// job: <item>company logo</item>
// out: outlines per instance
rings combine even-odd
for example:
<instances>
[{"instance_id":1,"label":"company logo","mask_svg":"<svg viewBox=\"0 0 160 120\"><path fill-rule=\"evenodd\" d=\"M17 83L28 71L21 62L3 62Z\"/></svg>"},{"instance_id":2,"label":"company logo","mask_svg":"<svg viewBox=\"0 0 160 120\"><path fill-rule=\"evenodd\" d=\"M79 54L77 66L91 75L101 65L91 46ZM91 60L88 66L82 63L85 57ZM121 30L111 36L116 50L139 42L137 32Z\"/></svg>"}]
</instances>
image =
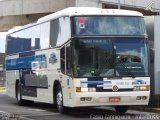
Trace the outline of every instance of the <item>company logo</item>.
<instances>
[{"instance_id":1,"label":"company logo","mask_svg":"<svg viewBox=\"0 0 160 120\"><path fill-rule=\"evenodd\" d=\"M142 80L136 80L132 83L135 85L147 84L146 81Z\"/></svg>"},{"instance_id":2,"label":"company logo","mask_svg":"<svg viewBox=\"0 0 160 120\"><path fill-rule=\"evenodd\" d=\"M49 63L51 63L53 64L57 62L57 58L55 53L52 53L50 54Z\"/></svg>"},{"instance_id":3,"label":"company logo","mask_svg":"<svg viewBox=\"0 0 160 120\"><path fill-rule=\"evenodd\" d=\"M112 88L113 91L116 92L118 91L118 86L116 85L115 84Z\"/></svg>"}]
</instances>

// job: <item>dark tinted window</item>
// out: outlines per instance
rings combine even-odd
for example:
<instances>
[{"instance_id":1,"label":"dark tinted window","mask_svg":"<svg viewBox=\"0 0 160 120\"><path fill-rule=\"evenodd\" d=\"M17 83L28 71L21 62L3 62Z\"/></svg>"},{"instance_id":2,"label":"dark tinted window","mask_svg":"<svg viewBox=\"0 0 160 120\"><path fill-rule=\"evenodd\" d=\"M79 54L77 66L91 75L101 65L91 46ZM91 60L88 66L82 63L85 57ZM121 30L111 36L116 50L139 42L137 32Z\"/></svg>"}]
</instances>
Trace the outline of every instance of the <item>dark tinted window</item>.
<instances>
[{"instance_id":1,"label":"dark tinted window","mask_svg":"<svg viewBox=\"0 0 160 120\"><path fill-rule=\"evenodd\" d=\"M111 77L116 76L148 76L149 73L148 68L148 59L147 44L145 39L139 38L129 38L124 38L95 38L84 38L74 39L74 75L79 77L106 76Z\"/></svg>"},{"instance_id":2,"label":"dark tinted window","mask_svg":"<svg viewBox=\"0 0 160 120\"><path fill-rule=\"evenodd\" d=\"M11 54L20 52L27 51L31 50L31 38L24 38L16 36L15 35L17 34L12 34L14 35L8 36L7 45L7 54Z\"/></svg>"},{"instance_id":3,"label":"dark tinted window","mask_svg":"<svg viewBox=\"0 0 160 120\"><path fill-rule=\"evenodd\" d=\"M61 69L62 73L65 73L65 47L63 47L60 52L61 60Z\"/></svg>"},{"instance_id":4,"label":"dark tinted window","mask_svg":"<svg viewBox=\"0 0 160 120\"><path fill-rule=\"evenodd\" d=\"M56 45L58 39L58 35L60 30L59 25L59 19L57 19L52 21L51 22L51 29L50 27L51 31L50 38L50 43L51 47L57 46Z\"/></svg>"},{"instance_id":5,"label":"dark tinted window","mask_svg":"<svg viewBox=\"0 0 160 120\"><path fill-rule=\"evenodd\" d=\"M145 24L144 25L144 20L142 17L124 16L126 17L120 16L79 16L77 17L73 17L74 29L74 34L77 35L146 35Z\"/></svg>"},{"instance_id":6,"label":"dark tinted window","mask_svg":"<svg viewBox=\"0 0 160 120\"><path fill-rule=\"evenodd\" d=\"M28 28L25 29L11 34L7 37L7 54L12 54L22 52L33 50L40 49L44 49L49 48L50 31L50 22L46 22L48 23L45 23Z\"/></svg>"}]
</instances>

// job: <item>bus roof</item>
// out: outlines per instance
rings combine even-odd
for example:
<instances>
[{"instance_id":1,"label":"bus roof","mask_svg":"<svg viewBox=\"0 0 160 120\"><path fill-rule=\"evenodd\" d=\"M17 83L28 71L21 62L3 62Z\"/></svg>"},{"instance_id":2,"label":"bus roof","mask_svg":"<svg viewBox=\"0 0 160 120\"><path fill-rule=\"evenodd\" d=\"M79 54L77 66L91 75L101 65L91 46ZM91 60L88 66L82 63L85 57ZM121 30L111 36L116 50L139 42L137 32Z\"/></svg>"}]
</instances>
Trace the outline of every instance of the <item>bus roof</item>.
<instances>
[{"instance_id":1,"label":"bus roof","mask_svg":"<svg viewBox=\"0 0 160 120\"><path fill-rule=\"evenodd\" d=\"M19 27L19 29L12 28L12 29L8 31L8 34L10 34L17 31L24 29L28 27L30 27L40 23L45 22L50 20L60 18L58 17L68 16L72 16L89 15L111 15L128 16L143 16L142 13L135 11L126 10L116 9L105 9L93 7L70 7L59 11L43 17L39 19L35 22L34 23L30 23L26 25Z\"/></svg>"},{"instance_id":2,"label":"bus roof","mask_svg":"<svg viewBox=\"0 0 160 120\"><path fill-rule=\"evenodd\" d=\"M51 19L55 19L60 17L63 16L69 16L84 15L113 15L128 16L143 16L142 13L135 11L126 10L116 9L104 9L92 7L71 7L67 8L63 10L57 12L46 16L39 19L38 18L38 22L43 22Z\"/></svg>"}]
</instances>

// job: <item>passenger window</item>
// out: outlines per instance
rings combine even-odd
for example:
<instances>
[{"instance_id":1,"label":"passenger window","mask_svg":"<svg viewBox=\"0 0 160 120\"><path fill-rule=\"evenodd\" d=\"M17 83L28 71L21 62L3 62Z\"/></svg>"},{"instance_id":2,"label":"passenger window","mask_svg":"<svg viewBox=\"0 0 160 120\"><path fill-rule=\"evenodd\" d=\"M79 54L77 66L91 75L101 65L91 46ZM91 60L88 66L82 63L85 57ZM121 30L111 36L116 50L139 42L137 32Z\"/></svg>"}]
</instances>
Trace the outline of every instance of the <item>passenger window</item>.
<instances>
[{"instance_id":1,"label":"passenger window","mask_svg":"<svg viewBox=\"0 0 160 120\"><path fill-rule=\"evenodd\" d=\"M71 45L69 43L66 47L66 74L71 75L71 51L72 53L71 49Z\"/></svg>"},{"instance_id":2,"label":"passenger window","mask_svg":"<svg viewBox=\"0 0 160 120\"><path fill-rule=\"evenodd\" d=\"M47 22L40 25L40 49L44 49L49 48L49 44L50 32L50 24L51 23Z\"/></svg>"},{"instance_id":3,"label":"passenger window","mask_svg":"<svg viewBox=\"0 0 160 120\"><path fill-rule=\"evenodd\" d=\"M65 46L61 49L60 53L61 59L61 72L64 73L65 73Z\"/></svg>"},{"instance_id":4,"label":"passenger window","mask_svg":"<svg viewBox=\"0 0 160 120\"><path fill-rule=\"evenodd\" d=\"M58 39L58 36L60 32L59 19L58 19L51 21L50 25L51 23L50 27L51 25L50 32L51 32L50 35L50 45L51 47L55 47Z\"/></svg>"}]
</instances>

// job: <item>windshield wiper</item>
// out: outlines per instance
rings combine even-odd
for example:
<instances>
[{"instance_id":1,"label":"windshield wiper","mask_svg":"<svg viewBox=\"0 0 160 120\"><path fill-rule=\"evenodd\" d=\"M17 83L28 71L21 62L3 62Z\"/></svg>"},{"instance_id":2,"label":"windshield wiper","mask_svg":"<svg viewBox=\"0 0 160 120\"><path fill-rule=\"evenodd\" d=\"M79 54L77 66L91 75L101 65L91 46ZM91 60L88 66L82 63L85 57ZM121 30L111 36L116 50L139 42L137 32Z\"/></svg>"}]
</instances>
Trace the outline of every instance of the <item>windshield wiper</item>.
<instances>
[{"instance_id":1,"label":"windshield wiper","mask_svg":"<svg viewBox=\"0 0 160 120\"><path fill-rule=\"evenodd\" d=\"M131 72L123 62L116 62L116 65L118 65L118 63L122 66L129 75L133 78L135 78L134 74Z\"/></svg>"}]
</instances>

